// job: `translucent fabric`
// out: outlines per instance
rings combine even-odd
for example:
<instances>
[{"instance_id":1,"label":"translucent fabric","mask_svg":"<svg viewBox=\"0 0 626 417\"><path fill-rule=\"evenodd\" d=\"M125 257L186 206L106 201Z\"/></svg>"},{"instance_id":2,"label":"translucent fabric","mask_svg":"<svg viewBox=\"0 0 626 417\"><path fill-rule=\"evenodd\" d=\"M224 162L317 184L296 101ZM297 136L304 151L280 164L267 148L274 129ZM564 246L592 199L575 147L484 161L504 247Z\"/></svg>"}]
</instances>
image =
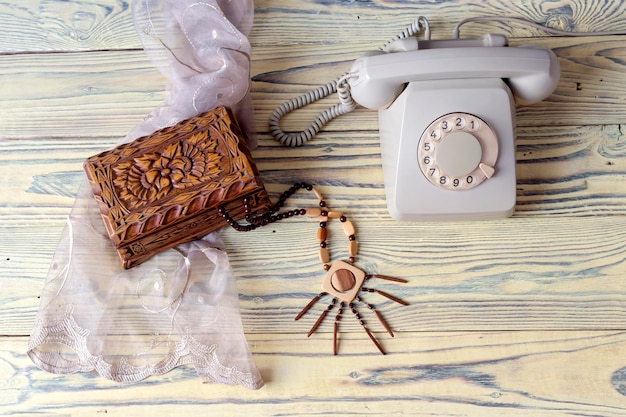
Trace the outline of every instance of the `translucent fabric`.
<instances>
[{"instance_id":1,"label":"translucent fabric","mask_svg":"<svg viewBox=\"0 0 626 417\"><path fill-rule=\"evenodd\" d=\"M250 77L249 73L251 48L246 36L252 27L254 7L252 0L214 0L200 2L187 0L134 0L132 4L135 28L143 43L145 52L156 66L169 79L167 99L149 115L147 119L128 135L129 140L149 134L157 130L222 105L230 107L248 138L248 146L252 149L257 145L253 117L253 108L249 93Z\"/></svg>"},{"instance_id":2,"label":"translucent fabric","mask_svg":"<svg viewBox=\"0 0 626 417\"><path fill-rule=\"evenodd\" d=\"M81 186L52 261L41 299L41 303L28 347L28 354L36 365L52 373L97 372L104 377L121 382L134 382L150 376L163 374L180 365L192 365L204 381L237 384L253 389L261 388L263 382L248 347L241 322L235 278L217 232L157 255L135 268L124 270L107 235L96 203L85 180ZM219 105L234 108L243 124L252 127L251 103L248 96L250 47L246 37L252 23L253 1L243 0L191 2L183 0L141 0L133 3L133 16L147 53L170 81L166 100L122 141L129 141Z\"/></svg>"}]
</instances>

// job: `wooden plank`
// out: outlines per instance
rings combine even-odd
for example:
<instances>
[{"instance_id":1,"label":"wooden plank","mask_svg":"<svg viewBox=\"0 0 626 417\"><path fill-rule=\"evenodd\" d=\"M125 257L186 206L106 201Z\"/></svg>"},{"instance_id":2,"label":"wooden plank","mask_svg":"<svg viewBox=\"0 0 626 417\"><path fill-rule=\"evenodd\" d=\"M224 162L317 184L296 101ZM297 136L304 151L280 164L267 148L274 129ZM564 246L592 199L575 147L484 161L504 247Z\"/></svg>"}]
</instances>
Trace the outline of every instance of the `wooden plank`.
<instances>
[{"instance_id":1,"label":"wooden plank","mask_svg":"<svg viewBox=\"0 0 626 417\"><path fill-rule=\"evenodd\" d=\"M332 44L357 43L375 48L404 29L417 17L424 16L429 19L434 38L450 38L455 25L463 19L478 16L512 16L526 19L559 29L573 31L583 31L624 30L623 17L626 7L622 2L607 3L597 0L588 0L584 2L563 4L549 4L541 0L533 0L522 3L508 0L504 1L440 0L425 2L398 1L392 2L349 2L330 0L298 2L296 8L289 0L275 1L256 1L256 19L251 38L254 42L257 36L264 44L281 45L308 45L317 43ZM463 27L462 36L478 36L490 32L501 33L511 37L533 37L542 36L544 32L521 25L509 24L474 23Z\"/></svg>"},{"instance_id":2,"label":"wooden plank","mask_svg":"<svg viewBox=\"0 0 626 417\"><path fill-rule=\"evenodd\" d=\"M620 113L626 94L624 87L624 64L626 60L626 50L620 37L591 37L582 39L563 38L517 39L511 43L516 46L531 43L553 49L559 58L561 69L561 79L554 93L542 102L517 106L517 120L519 126L619 124L621 119L607 116L615 112ZM330 48L321 55L327 58L320 62L319 55L311 52L320 46L289 49L278 58L254 61L253 91L258 91L255 103L258 118L266 120L274 109L283 102L325 83L348 71L352 62L366 50L362 47L343 46L337 51ZM338 130L345 124L351 130L377 129L376 111L358 110L331 123L327 129ZM299 130L308 125L313 116L338 100L334 99L324 103L318 103L291 115L291 125L289 119L285 119L285 130Z\"/></svg>"},{"instance_id":3,"label":"wooden plank","mask_svg":"<svg viewBox=\"0 0 626 417\"><path fill-rule=\"evenodd\" d=\"M81 53L81 66L76 66L74 54L16 55L0 56L0 91L3 97L0 108L4 114L0 126L0 138L67 137L108 135L122 137L155 107L160 104L165 94L166 81L142 51L104 51ZM577 47L568 44L561 59L562 79L554 94L546 101L517 108L518 126L618 124L626 117L624 55L623 42L613 38L605 40L598 39L581 47L585 54L595 54L600 56L584 58L574 51ZM280 61L254 59L252 90L256 111L257 131L267 133L267 121L274 108L283 102L335 78L350 68L350 62L361 53L361 49L353 49L352 58L347 58L346 51L336 52L332 45L313 48L315 58L294 50L291 56L283 56ZM330 124L326 130L377 130L377 112L361 109ZM285 120L285 130L301 129L308 125L316 114L336 101L334 97L295 113ZM269 51L276 52L272 47L263 47ZM547 46L559 46L555 42ZM324 56L322 63L318 56ZM262 52L258 56L268 55Z\"/></svg>"},{"instance_id":4,"label":"wooden plank","mask_svg":"<svg viewBox=\"0 0 626 417\"><path fill-rule=\"evenodd\" d=\"M44 52L55 51L75 51L140 48L140 43L133 26L129 1L101 0L85 0L78 2L47 0L21 0L17 2L10 0L2 0L0 4L0 27L4 28L0 36L0 53Z\"/></svg>"},{"instance_id":5,"label":"wooden plank","mask_svg":"<svg viewBox=\"0 0 626 417\"><path fill-rule=\"evenodd\" d=\"M581 216L607 214L626 214L626 149L622 146L623 136L620 126L592 126L588 127L565 127L519 128L517 146L517 203L515 217L566 215ZM383 181L378 138L376 132L323 132L306 146L295 149L284 148L266 135L259 136L259 146L253 153L268 189L274 199L296 180L312 182L326 188L335 206L350 207L357 219L389 219L384 201ZM105 137L57 138L3 141L0 156L0 183L4 192L0 194L0 220L5 227L63 224L82 180L82 163L87 157L115 145L117 138Z\"/></svg>"},{"instance_id":6,"label":"wooden plank","mask_svg":"<svg viewBox=\"0 0 626 417\"><path fill-rule=\"evenodd\" d=\"M158 416L210 414L223 416L240 415L361 415L386 416L398 414L420 415L543 416L587 415L620 416L626 415L625 369L626 337L625 332L506 332L400 333L389 347L390 355L382 356L373 352L368 340L362 337L352 338L342 345L342 355L333 358L327 351L326 342L313 339L302 341L280 334L248 336L255 360L266 382L266 386L255 392L243 388L201 383L192 368L181 367L165 375L134 384L117 384L89 374L51 375L36 368L24 354L25 337L0 340L0 377L1 389L0 414L17 416L35 415L56 416L130 415L147 414Z\"/></svg>"},{"instance_id":7,"label":"wooden plank","mask_svg":"<svg viewBox=\"0 0 626 417\"><path fill-rule=\"evenodd\" d=\"M227 229L223 234L239 288L243 322L252 351L267 384L261 391L200 383L192 368L184 367L137 384L117 385L91 374L59 376L37 370L24 353L51 258L80 180L80 165L85 157L113 144L163 100L166 81L145 56L133 27L128 1L0 0L0 229L0 288L0 414L18 416L169 415L463 415L506 416L626 415L625 262L626 153L622 125L626 112L624 37L553 38L517 25L473 24L463 27L463 36L474 36L493 30L511 35L513 46L529 42L555 49L564 72L556 93L543 103L518 107L518 203L515 217L501 221L441 224L396 223L385 212L375 111L360 110L331 123L320 136L302 149L283 149L267 135L267 118L276 105L342 74L364 50L375 48L406 26L417 14L429 16L436 38L448 37L455 22L464 17L490 14L519 16L569 30L623 30L626 3L589 0L582 2L439 0L429 2L308 0L255 0L257 17L250 39L253 45L252 86L260 148L253 152L273 197L296 179L317 183L332 207L343 208L355 221L361 249L358 264L367 270L409 278L409 284L370 283L411 302L406 308L367 293L397 332L392 340L366 310L363 314L390 355L380 356L360 327L349 314L342 319L341 356L331 358L332 320L329 316L314 336L305 335L329 300L323 300L298 322L292 318L318 291L323 273L316 256L315 223L301 218L243 235ZM336 101L332 98L286 118L286 129L303 128L317 112ZM330 244L333 258L345 256L345 241L339 236ZM293 205L312 205L311 197L297 197Z\"/></svg>"},{"instance_id":8,"label":"wooden plank","mask_svg":"<svg viewBox=\"0 0 626 417\"><path fill-rule=\"evenodd\" d=\"M3 97L0 107L4 115L0 125L0 138L65 137L96 136L123 136L155 107L161 103L164 95L165 82L162 76L147 58L142 51L118 52L80 53L80 66L76 65L77 56L73 54L18 55L0 56L0 89Z\"/></svg>"},{"instance_id":9,"label":"wooden plank","mask_svg":"<svg viewBox=\"0 0 626 417\"><path fill-rule=\"evenodd\" d=\"M404 285L381 283L375 285L409 302L410 306L402 307L375 297L367 297L374 304L383 302L384 312L399 330L524 329L620 328L626 323L622 307L624 298L623 274L625 258L623 230L620 217L576 220L576 231L567 219L553 218L495 222L490 224L480 223L457 224L455 228L444 228L438 224L395 224L372 222L357 222L360 246L359 265L372 272L407 278L410 282ZM245 315L250 307L273 312L272 318L286 323L267 327L284 330L301 306L319 291L323 274L314 255L315 238L304 240L301 236L307 236L306 228L296 225L257 231L256 243L246 234L242 236L231 232L223 235L239 281ZM322 302L302 326L305 331L325 306ZM342 241L330 251L337 256L345 256ZM259 311L255 316L254 329L263 329ZM268 257L267 242L271 242L272 252ZM294 270L293 259L301 260ZM592 316L601 317L593 323Z\"/></svg>"},{"instance_id":10,"label":"wooden plank","mask_svg":"<svg viewBox=\"0 0 626 417\"><path fill-rule=\"evenodd\" d=\"M626 268L626 218L622 216L571 219L566 217L517 219L489 222L458 223L453 227L443 227L439 224L399 223L355 220L360 246L358 265L370 273L379 273L408 279L410 283L401 285L375 280L367 286L381 289L408 301L409 306L401 306L375 294L365 294L364 298L378 307L397 331L482 330L625 329L626 315L623 306L626 300L623 272ZM324 273L317 258L316 223L311 222L285 222L242 235L229 229L222 234L237 279L244 326L248 332L287 332L304 336L331 299L321 300L305 318L295 322L294 317L320 290ZM17 335L29 334L39 303L38 297L61 231L60 227L19 228L0 229L0 260L5 266L1 281L6 302L0 305L0 334ZM334 237L330 247L333 259L346 259L345 241L334 224L329 228ZM343 322L347 331L361 332L359 325L348 315ZM384 331L373 316L368 319L376 331ZM332 330L332 318L319 330L323 333ZM88 255L90 248L74 248Z\"/></svg>"},{"instance_id":11,"label":"wooden plank","mask_svg":"<svg viewBox=\"0 0 626 417\"><path fill-rule=\"evenodd\" d=\"M521 17L553 27L573 31L624 30L623 18L626 8L622 2L606 2L595 0L566 4L547 4L541 0L526 1L523 5L515 1L440 0L416 3L407 1L387 2L348 2L333 0L313 1L300 1L296 4L289 0L255 0L255 23L249 38L253 46L269 45L280 46L290 45L349 44L375 48L398 33L419 16L426 16L430 21L436 38L450 37L455 24L464 18L484 15ZM0 53L129 49L140 49L141 45L133 26L130 3L113 0L85 0L78 3L72 3L56 0L21 0L18 5L12 0L1 0L0 5ZM463 36L478 36L489 31L495 31L513 37L534 37L544 35L541 31L519 25L478 23L464 26Z\"/></svg>"}]
</instances>

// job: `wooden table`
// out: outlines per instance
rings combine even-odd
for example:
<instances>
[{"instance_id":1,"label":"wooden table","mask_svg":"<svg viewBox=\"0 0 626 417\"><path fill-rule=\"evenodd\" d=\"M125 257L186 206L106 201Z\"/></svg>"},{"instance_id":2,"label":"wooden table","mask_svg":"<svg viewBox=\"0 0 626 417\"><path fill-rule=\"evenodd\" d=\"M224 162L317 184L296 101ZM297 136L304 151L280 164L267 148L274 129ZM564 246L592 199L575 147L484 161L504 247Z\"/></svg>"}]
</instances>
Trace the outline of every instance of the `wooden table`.
<instances>
[{"instance_id":1,"label":"wooden table","mask_svg":"<svg viewBox=\"0 0 626 417\"><path fill-rule=\"evenodd\" d=\"M273 199L295 180L315 183L333 206L348 212L359 232L361 265L385 274L407 278L408 285L384 287L411 303L406 307L382 302L381 310L397 332L394 340L372 325L389 355L381 356L358 325L346 319L339 357L332 356L332 319L312 337L306 337L315 315L294 322L294 315L318 291L322 276L315 248L315 224L300 218L244 235L226 229L223 235L238 282L243 323L249 343L267 385L258 391L200 382L192 368L183 368L133 384L116 384L94 374L54 375L40 370L24 355L50 261L80 182L82 160L114 144L164 99L166 81L145 56L132 24L129 2L109 0L79 1L0 1L0 265L0 414L18 416L320 415L626 416L626 137L621 124L626 118L626 37L548 37L538 31L515 25L473 24L464 28L463 36L476 36L491 31L508 35L513 45L532 43L555 49L563 72L555 94L541 103L517 107L517 205L515 215L505 220L445 223L403 223L392 220L386 212L376 112L360 109L331 123L309 145L294 149L281 148L268 134L267 121L272 110L284 101L339 76L364 51L376 48L422 14L430 20L435 38L449 37L456 22L469 16L512 15L572 31L625 30L626 3L598 1L432 1L257 0L252 40L252 90L260 145L253 153ZM302 127L334 98L298 112L284 121L287 130Z\"/></svg>"}]
</instances>

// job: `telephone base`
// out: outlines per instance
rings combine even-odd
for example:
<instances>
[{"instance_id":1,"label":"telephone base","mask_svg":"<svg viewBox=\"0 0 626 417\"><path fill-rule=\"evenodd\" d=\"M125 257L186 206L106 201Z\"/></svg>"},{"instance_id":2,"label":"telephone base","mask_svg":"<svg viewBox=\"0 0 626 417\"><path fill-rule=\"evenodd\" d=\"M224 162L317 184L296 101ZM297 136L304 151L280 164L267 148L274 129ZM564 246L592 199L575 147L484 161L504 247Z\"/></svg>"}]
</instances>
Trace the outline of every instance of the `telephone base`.
<instances>
[{"instance_id":1,"label":"telephone base","mask_svg":"<svg viewBox=\"0 0 626 417\"><path fill-rule=\"evenodd\" d=\"M388 210L393 218L400 221L455 221L506 218L514 212L516 198L515 147L514 140L514 99L508 86L500 79L467 79L463 80L439 80L411 82L397 99L386 109L379 110L382 161ZM447 181L448 187L438 186L428 179L420 167L418 151L432 145L424 143L423 134L428 126L441 117L453 113L466 114L486 123L497 139L497 159L493 167L489 167L489 175L478 185L469 189L456 189L448 185L451 178L437 171L438 179ZM483 146L483 156L488 152Z\"/></svg>"}]
</instances>

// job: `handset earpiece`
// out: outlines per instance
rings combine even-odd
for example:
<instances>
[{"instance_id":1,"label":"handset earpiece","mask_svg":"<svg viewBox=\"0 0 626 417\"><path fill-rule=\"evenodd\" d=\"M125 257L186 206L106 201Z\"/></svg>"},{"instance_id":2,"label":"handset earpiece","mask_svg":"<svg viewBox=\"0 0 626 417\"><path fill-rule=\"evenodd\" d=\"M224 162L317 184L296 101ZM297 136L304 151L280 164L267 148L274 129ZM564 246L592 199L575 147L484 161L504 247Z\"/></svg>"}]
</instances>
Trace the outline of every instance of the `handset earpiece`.
<instances>
[{"instance_id":1,"label":"handset earpiece","mask_svg":"<svg viewBox=\"0 0 626 417\"><path fill-rule=\"evenodd\" d=\"M542 55L537 58L537 66L534 71L529 71L525 73L519 73L505 78L515 97L521 101L531 103L540 101L546 98L555 90L560 78L560 66L557 57L552 50L531 45L516 48L519 50L535 50Z\"/></svg>"}]
</instances>

